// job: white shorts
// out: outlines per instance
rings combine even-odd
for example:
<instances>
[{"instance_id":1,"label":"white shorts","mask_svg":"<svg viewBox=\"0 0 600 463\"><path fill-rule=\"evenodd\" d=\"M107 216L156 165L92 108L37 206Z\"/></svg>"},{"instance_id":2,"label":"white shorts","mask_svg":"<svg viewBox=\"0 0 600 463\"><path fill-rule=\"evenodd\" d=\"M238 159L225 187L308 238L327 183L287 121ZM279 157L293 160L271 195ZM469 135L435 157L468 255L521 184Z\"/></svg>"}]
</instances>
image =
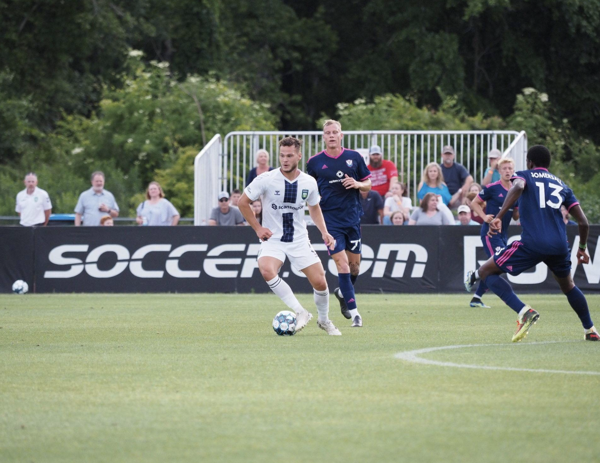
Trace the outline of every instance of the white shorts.
<instances>
[{"instance_id":1,"label":"white shorts","mask_svg":"<svg viewBox=\"0 0 600 463\"><path fill-rule=\"evenodd\" d=\"M289 243L278 241L265 241L261 243L261 247L258 254L257 259L268 256L279 260L284 263L287 256L294 267L298 270L302 270L316 263L320 263L321 261L308 239L302 240L303 241Z\"/></svg>"}]
</instances>

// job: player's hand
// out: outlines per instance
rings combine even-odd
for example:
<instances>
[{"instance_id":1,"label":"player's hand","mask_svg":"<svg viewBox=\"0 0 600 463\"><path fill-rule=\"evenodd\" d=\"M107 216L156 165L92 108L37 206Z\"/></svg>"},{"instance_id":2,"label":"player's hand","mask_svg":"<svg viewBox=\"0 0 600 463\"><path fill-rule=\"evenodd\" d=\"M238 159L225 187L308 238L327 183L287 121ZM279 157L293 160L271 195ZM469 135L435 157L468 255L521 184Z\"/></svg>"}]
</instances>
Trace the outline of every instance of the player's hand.
<instances>
[{"instance_id":1,"label":"player's hand","mask_svg":"<svg viewBox=\"0 0 600 463\"><path fill-rule=\"evenodd\" d=\"M501 219L495 218L490 223L488 234L490 237L501 232L502 228L502 223Z\"/></svg>"},{"instance_id":2,"label":"player's hand","mask_svg":"<svg viewBox=\"0 0 600 463\"><path fill-rule=\"evenodd\" d=\"M589 256L584 250L578 249L577 254L578 263L581 264L588 264L589 262Z\"/></svg>"},{"instance_id":3,"label":"player's hand","mask_svg":"<svg viewBox=\"0 0 600 463\"><path fill-rule=\"evenodd\" d=\"M334 250L336 244L336 240L328 233L326 233L322 235L322 238L327 247L331 250Z\"/></svg>"},{"instance_id":4,"label":"player's hand","mask_svg":"<svg viewBox=\"0 0 600 463\"><path fill-rule=\"evenodd\" d=\"M483 217L485 218L483 219L485 223L490 224L493 220L494 219L494 215L489 215L489 214Z\"/></svg>"},{"instance_id":5,"label":"player's hand","mask_svg":"<svg viewBox=\"0 0 600 463\"><path fill-rule=\"evenodd\" d=\"M360 186L359 182L355 179L345 174L345 178L342 181L343 186L347 189L356 189L360 188Z\"/></svg>"},{"instance_id":6,"label":"player's hand","mask_svg":"<svg viewBox=\"0 0 600 463\"><path fill-rule=\"evenodd\" d=\"M261 241L267 241L273 234L271 230L267 228L263 227L260 227L256 232L256 233L258 237Z\"/></svg>"}]
</instances>

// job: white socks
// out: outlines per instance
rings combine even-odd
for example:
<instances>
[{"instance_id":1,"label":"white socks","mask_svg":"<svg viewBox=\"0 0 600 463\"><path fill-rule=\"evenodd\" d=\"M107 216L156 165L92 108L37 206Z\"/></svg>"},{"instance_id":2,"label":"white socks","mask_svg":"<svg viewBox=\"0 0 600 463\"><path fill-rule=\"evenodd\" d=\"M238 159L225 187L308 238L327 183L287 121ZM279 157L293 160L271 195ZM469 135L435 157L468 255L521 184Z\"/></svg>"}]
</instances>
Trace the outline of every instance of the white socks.
<instances>
[{"instance_id":1,"label":"white socks","mask_svg":"<svg viewBox=\"0 0 600 463\"><path fill-rule=\"evenodd\" d=\"M267 281L267 283L273 292L291 309L297 313L305 310L301 305L293 293L289 285L277 275L273 280Z\"/></svg>"},{"instance_id":2,"label":"white socks","mask_svg":"<svg viewBox=\"0 0 600 463\"><path fill-rule=\"evenodd\" d=\"M327 287L324 291L320 291L314 290L314 301L317 307L318 315L318 322L324 322L328 320L329 302L329 292Z\"/></svg>"}]
</instances>

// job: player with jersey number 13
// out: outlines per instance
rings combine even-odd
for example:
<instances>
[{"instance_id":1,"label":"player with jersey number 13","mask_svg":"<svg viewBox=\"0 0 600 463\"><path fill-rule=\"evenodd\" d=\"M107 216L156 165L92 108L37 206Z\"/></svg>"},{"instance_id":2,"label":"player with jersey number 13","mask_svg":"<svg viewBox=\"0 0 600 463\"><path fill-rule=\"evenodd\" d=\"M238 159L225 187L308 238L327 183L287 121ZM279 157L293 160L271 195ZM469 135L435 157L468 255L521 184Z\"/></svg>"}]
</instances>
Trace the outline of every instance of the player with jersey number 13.
<instances>
[{"instance_id":1,"label":"player with jersey number 13","mask_svg":"<svg viewBox=\"0 0 600 463\"><path fill-rule=\"evenodd\" d=\"M301 158L301 141L293 137L286 137L279 142L280 168L261 174L246 187L239 201L238 206L249 225L253 228L261 242L261 246L258 256L259 271L273 292L291 309L297 314L296 332L301 331L313 317L299 302L289 286L278 274L287 256L293 266L304 273L314 289L314 300L317 307L318 317L317 326L331 335L342 335L328 318L329 308L329 292L322 263L310 243L304 217L304 207L307 202L310 215L322 235L323 240L328 248L333 249L335 245L334 239L328 232L319 203L320 198L316 181L312 177L297 169ZM250 204L259 199L262 203L263 209L262 226L255 217Z\"/></svg>"}]
</instances>

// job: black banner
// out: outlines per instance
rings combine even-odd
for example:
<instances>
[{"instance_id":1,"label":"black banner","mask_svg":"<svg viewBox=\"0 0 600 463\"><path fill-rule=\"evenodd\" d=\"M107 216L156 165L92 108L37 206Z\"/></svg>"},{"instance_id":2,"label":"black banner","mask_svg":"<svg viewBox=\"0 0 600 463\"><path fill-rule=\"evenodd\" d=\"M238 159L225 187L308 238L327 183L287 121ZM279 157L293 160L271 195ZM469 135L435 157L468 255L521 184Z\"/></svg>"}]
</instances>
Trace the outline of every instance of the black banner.
<instances>
[{"instance_id":1,"label":"black banner","mask_svg":"<svg viewBox=\"0 0 600 463\"><path fill-rule=\"evenodd\" d=\"M29 283L31 290L39 293L60 292L111 292L120 293L185 292L269 292L258 270L256 259L260 245L253 230L248 227L55 227L36 228L3 227L0 231L2 258L0 264L0 291L9 292L15 279L23 279ZM465 273L486 260L479 234L479 227L454 226L424 227L363 226L361 275L356 284L357 292L423 293L432 292L462 292ZM584 292L600 291L600 252L596 252L600 226L593 226L587 246L591 257L589 265L578 266L573 252L572 259L576 283ZM559 292L558 286L545 265L541 264L517 277L507 276L517 292ZM330 288L337 287L335 263L329 257L316 227L310 227L311 240L324 265ZM289 260L282 268L280 274L296 292L311 292L311 287L303 274L290 266ZM568 227L569 240L576 247L578 243L578 227ZM517 239L521 228L515 227L509 230L510 240Z\"/></svg>"}]
</instances>

